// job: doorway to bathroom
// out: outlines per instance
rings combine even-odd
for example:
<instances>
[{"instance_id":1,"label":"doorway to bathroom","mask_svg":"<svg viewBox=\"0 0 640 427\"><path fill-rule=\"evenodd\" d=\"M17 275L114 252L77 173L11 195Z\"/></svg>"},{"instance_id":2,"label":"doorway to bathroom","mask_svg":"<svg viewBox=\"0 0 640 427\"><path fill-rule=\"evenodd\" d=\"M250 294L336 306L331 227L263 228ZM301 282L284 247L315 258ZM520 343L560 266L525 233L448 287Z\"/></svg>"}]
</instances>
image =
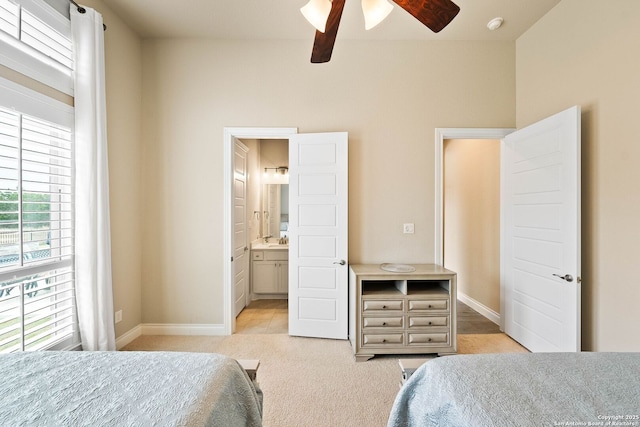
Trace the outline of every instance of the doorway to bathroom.
<instances>
[{"instance_id":1,"label":"doorway to bathroom","mask_svg":"<svg viewBox=\"0 0 640 427\"><path fill-rule=\"evenodd\" d=\"M288 331L290 335L339 339L347 339L348 319L347 266L348 260L348 132L298 134L296 128L224 128L224 236L223 253L225 258L223 270L224 331L228 336L236 330L236 307L235 290L242 279L235 275L238 265L235 261L234 253L242 255L248 251L254 231L248 229L236 230L236 217L245 218L248 225L256 209L250 208L243 202L236 203L238 193L244 198L248 195L247 185L251 171L236 167L235 145L244 145L240 140L285 139L289 142L289 168L290 180L289 201L289 235L290 249L285 251L281 242L270 237L256 241L256 253L249 254L252 262L272 261L275 266L275 275L259 275L269 278L260 292L255 292L255 282L250 293L245 293L245 303L251 294L260 293L263 298L273 291L277 294L283 277L288 281ZM264 211L261 218L256 214L254 221L263 221ZM246 180L236 179L237 175L247 176ZM283 168L277 165L274 172L279 173ZM250 280L244 279L244 287L249 286Z\"/></svg>"},{"instance_id":2,"label":"doorway to bathroom","mask_svg":"<svg viewBox=\"0 0 640 427\"><path fill-rule=\"evenodd\" d=\"M237 330L237 317L253 300L251 285L251 242L264 243L263 230L268 232L271 224L262 222L269 214L264 213L268 208L263 209L262 200L262 181L264 168L272 165L264 166L261 171L260 154L260 141L285 141L275 145L281 146L288 143L289 136L297 133L297 128L225 128L224 133L225 170L224 179L225 202L224 217L225 230L224 257L232 262L225 262L223 274L224 280L224 324L225 334L230 335ZM258 314L257 318L264 317L264 313ZM273 237L268 237L266 243L267 245Z\"/></svg>"},{"instance_id":3,"label":"doorway to bathroom","mask_svg":"<svg viewBox=\"0 0 640 427\"><path fill-rule=\"evenodd\" d=\"M288 333L288 283L289 195L289 143L288 139L239 138L235 145L242 144L240 154L236 153L236 175L238 171L238 161L242 162L242 151L246 148L246 185L240 185L234 188L234 200L239 201L244 197L244 209L236 209L234 223L235 244L248 248L246 260L235 259L234 273L244 275L246 280L238 280L238 275L234 279L234 289L236 325L235 333L244 334Z\"/></svg>"}]
</instances>

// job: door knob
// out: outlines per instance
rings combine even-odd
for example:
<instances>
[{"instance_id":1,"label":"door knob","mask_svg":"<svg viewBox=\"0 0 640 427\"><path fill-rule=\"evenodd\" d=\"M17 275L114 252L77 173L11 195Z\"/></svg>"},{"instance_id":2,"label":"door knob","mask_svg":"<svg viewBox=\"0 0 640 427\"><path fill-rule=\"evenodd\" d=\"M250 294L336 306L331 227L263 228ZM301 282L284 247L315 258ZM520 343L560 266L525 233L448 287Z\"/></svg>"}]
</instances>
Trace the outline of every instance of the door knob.
<instances>
[{"instance_id":1,"label":"door knob","mask_svg":"<svg viewBox=\"0 0 640 427\"><path fill-rule=\"evenodd\" d=\"M333 264L345 265L346 263L346 261L345 260L341 260L338 262L333 262Z\"/></svg>"},{"instance_id":2,"label":"door knob","mask_svg":"<svg viewBox=\"0 0 640 427\"><path fill-rule=\"evenodd\" d=\"M572 282L573 280L573 279L572 275L568 274L567 274L563 276L557 274L553 274L553 276L555 276L559 278L568 282Z\"/></svg>"}]
</instances>

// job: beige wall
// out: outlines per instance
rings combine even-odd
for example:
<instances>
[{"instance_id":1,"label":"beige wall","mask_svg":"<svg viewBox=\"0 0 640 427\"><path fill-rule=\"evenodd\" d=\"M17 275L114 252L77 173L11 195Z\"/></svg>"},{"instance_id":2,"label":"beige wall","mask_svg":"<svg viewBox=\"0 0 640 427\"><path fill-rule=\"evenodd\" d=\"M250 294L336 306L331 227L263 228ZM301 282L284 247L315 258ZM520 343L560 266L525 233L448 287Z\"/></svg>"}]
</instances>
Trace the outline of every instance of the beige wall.
<instances>
[{"instance_id":1,"label":"beige wall","mask_svg":"<svg viewBox=\"0 0 640 427\"><path fill-rule=\"evenodd\" d=\"M640 107L640 3L636 0L597 1L564 0L517 41L517 126L521 127L574 105L582 106L582 223L583 349L601 351L640 351L640 336L637 332L640 297L640 264L638 260L640 236L640 169L637 164L640 157L640 129L637 124Z\"/></svg>"},{"instance_id":2,"label":"beige wall","mask_svg":"<svg viewBox=\"0 0 640 427\"><path fill-rule=\"evenodd\" d=\"M456 272L458 293L470 298L500 315L500 140L469 140L453 139L444 141L443 159L444 167L443 193L444 213L444 266Z\"/></svg>"},{"instance_id":3,"label":"beige wall","mask_svg":"<svg viewBox=\"0 0 640 427\"><path fill-rule=\"evenodd\" d=\"M340 40L330 64L309 64L309 41L144 40L143 45L143 109L145 168L145 203L143 253L143 323L182 323L223 324L223 127L298 127L301 132L349 131L349 262L354 263L404 262L425 264L434 260L434 128L439 127L513 127L515 123L515 44L507 42L360 42ZM402 223L415 222L415 235L402 234Z\"/></svg>"},{"instance_id":4,"label":"beige wall","mask_svg":"<svg viewBox=\"0 0 640 427\"><path fill-rule=\"evenodd\" d=\"M141 223L144 219L142 199L143 195L141 184L142 155L141 151L142 53L142 43L140 38L128 27L100 0L83 0L83 4L100 12L109 29L105 33L106 84L110 183L110 198L112 265L114 296L114 310L123 310L123 320L116 325L116 338L140 324L142 319L141 280L141 258L142 244Z\"/></svg>"},{"instance_id":5,"label":"beige wall","mask_svg":"<svg viewBox=\"0 0 640 427\"><path fill-rule=\"evenodd\" d=\"M289 145L288 140L261 140L260 143L261 147L260 154L260 158L262 171L266 168L276 168L280 166L284 166L288 167L288 149Z\"/></svg>"}]
</instances>

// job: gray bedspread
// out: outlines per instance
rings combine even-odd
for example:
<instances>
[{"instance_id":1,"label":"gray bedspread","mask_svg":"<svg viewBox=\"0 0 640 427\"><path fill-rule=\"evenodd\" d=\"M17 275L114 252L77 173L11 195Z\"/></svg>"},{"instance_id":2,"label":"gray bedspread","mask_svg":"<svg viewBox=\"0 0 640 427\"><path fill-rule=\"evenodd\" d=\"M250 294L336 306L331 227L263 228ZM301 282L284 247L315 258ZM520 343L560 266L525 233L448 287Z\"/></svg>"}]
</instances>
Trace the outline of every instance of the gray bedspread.
<instances>
[{"instance_id":1,"label":"gray bedspread","mask_svg":"<svg viewBox=\"0 0 640 427\"><path fill-rule=\"evenodd\" d=\"M505 427L615 425L640 426L640 353L521 353L513 354L461 355L443 357L426 362L412 375L397 396L388 421L388 427L422 426L501 426Z\"/></svg>"},{"instance_id":2,"label":"gray bedspread","mask_svg":"<svg viewBox=\"0 0 640 427\"><path fill-rule=\"evenodd\" d=\"M261 405L255 387L236 360L217 354L162 352L27 352L0 355L0 426L247 426L261 426Z\"/></svg>"}]
</instances>

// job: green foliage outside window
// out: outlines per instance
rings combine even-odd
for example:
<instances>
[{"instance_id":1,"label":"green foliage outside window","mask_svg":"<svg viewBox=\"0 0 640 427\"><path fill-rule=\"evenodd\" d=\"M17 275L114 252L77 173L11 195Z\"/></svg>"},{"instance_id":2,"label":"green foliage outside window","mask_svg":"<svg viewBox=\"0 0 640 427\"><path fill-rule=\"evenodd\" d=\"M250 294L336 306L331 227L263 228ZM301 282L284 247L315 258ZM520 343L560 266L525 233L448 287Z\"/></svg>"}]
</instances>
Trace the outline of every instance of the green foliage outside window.
<instances>
[{"instance_id":1,"label":"green foliage outside window","mask_svg":"<svg viewBox=\"0 0 640 427\"><path fill-rule=\"evenodd\" d=\"M39 193L23 193L23 210L22 214L24 223L31 229L38 228L48 228L50 220L50 195ZM0 229L18 229L18 191L0 191Z\"/></svg>"}]
</instances>

